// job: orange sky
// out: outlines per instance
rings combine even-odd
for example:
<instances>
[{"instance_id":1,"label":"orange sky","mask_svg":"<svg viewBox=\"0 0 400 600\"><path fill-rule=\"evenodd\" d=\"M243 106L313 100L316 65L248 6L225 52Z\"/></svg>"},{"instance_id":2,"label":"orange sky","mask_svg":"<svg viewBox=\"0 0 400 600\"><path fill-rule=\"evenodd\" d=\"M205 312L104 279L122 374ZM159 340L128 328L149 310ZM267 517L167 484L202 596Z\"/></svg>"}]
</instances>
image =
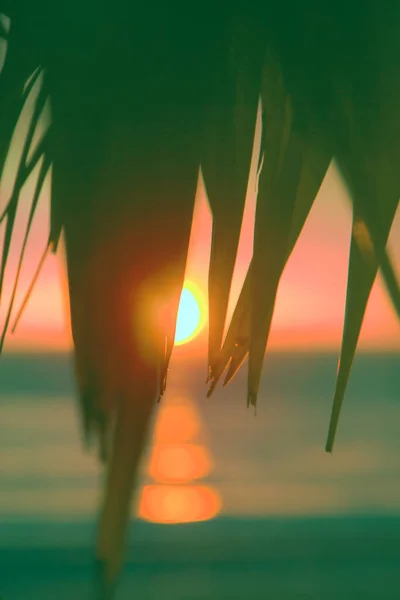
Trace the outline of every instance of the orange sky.
<instances>
[{"instance_id":1,"label":"orange sky","mask_svg":"<svg viewBox=\"0 0 400 600\"><path fill-rule=\"evenodd\" d=\"M298 349L337 348L340 342L343 321L351 218L350 206L346 191L333 165L327 175L298 244L290 259L281 282L270 342L270 348L291 350ZM7 342L7 349L52 349L63 350L72 347L65 302L65 277L61 259L49 256L16 333ZM400 327L378 276L370 301L360 341L360 347L378 349L400 349ZM207 296L207 269L211 228L211 217L202 180L200 176L196 200L195 217L186 276L196 283ZM231 301L237 297L251 256L252 240L252 224L255 200L255 161L253 161L249 184L249 189ZM42 195L40 210L28 249L29 256L21 280L21 290L26 289L33 269L43 249L45 237L43 233L48 223L49 213L48 207L49 189L48 184ZM390 251L399 272L400 269L400 213L398 213L390 237ZM180 354L203 352L206 334L204 330L196 340L177 349ZM21 228L13 238L13 255L9 271L14 271L16 252L21 243ZM18 217L20 223L26 220L29 207L26 201ZM9 188L7 183L1 191L0 204L4 206ZM34 176L25 189L24 196L27 201L34 182ZM10 291L9 278L6 276L5 304ZM10 173L15 162L14 153L10 159ZM4 318L4 305L0 317Z\"/></svg>"}]
</instances>

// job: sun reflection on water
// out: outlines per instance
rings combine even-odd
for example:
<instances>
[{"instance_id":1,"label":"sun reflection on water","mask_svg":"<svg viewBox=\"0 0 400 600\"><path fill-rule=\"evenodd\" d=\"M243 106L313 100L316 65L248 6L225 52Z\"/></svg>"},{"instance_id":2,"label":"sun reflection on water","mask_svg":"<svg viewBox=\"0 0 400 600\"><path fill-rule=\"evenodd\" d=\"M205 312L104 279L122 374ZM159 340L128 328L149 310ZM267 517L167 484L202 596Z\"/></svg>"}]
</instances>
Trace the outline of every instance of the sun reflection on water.
<instances>
[{"instance_id":1,"label":"sun reflection on water","mask_svg":"<svg viewBox=\"0 0 400 600\"><path fill-rule=\"evenodd\" d=\"M161 408L155 427L148 471L148 475L155 482L143 487L138 514L144 520L160 523L186 523L213 519L220 511L223 504L218 489L198 481L210 475L213 469L213 461L202 435L203 425L195 405L191 398L172 395Z\"/></svg>"},{"instance_id":2,"label":"sun reflection on water","mask_svg":"<svg viewBox=\"0 0 400 600\"><path fill-rule=\"evenodd\" d=\"M195 407L184 398L175 400L180 404L161 404L159 410L159 415L155 426L154 437L155 444L168 443L183 443L197 438L201 428L201 424Z\"/></svg>"},{"instance_id":3,"label":"sun reflection on water","mask_svg":"<svg viewBox=\"0 0 400 600\"><path fill-rule=\"evenodd\" d=\"M161 523L185 523L199 521L209 520L216 516L221 508L221 500L220 496L216 490L209 486L195 485L167 485L158 484L145 486L142 494L142 498L139 515L142 518L149 521Z\"/></svg>"},{"instance_id":4,"label":"sun reflection on water","mask_svg":"<svg viewBox=\"0 0 400 600\"><path fill-rule=\"evenodd\" d=\"M200 445L190 444L185 444L176 445L159 445L154 448L153 455L151 460L149 473L152 478L160 483L184 483L205 477L211 472L212 468L211 459L207 450Z\"/></svg>"}]
</instances>

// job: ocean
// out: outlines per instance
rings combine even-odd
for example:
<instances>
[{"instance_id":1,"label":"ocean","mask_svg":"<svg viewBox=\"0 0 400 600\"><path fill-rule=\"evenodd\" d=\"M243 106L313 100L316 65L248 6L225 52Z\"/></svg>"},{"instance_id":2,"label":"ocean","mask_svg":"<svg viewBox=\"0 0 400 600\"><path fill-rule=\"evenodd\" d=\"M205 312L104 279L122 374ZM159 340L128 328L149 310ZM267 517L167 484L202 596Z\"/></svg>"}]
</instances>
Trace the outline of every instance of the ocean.
<instances>
[{"instance_id":1,"label":"ocean","mask_svg":"<svg viewBox=\"0 0 400 600\"><path fill-rule=\"evenodd\" d=\"M246 370L229 386L206 399L205 364L174 358L166 395L155 412L154 431L143 461L137 498L133 506L128 556L117 599L179 599L362 600L400 600L400 354L358 354L343 407L333 455L324 452L338 357L333 354L272 354L267 356L256 415L246 407ZM0 364L0 598L5 600L92 599L92 551L102 476L95 449L87 450L81 442L70 356L6 354Z\"/></svg>"}]
</instances>

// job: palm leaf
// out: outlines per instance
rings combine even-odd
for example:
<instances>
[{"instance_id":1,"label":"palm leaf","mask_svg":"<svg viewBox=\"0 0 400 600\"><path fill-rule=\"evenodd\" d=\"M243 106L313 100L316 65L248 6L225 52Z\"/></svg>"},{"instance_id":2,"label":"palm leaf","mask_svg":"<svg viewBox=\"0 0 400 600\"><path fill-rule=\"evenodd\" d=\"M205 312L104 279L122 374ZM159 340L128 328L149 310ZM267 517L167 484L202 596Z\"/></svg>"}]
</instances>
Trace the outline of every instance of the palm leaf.
<instances>
[{"instance_id":1,"label":"palm leaf","mask_svg":"<svg viewBox=\"0 0 400 600\"><path fill-rule=\"evenodd\" d=\"M103 588L111 585L122 560L125 532L138 464L148 423L160 390L160 369L165 372L172 348L180 294L182 289L201 151L202 121L197 106L199 94L198 74L187 72L185 64L179 64L181 82L189 83L187 91L175 88L177 64L155 64L151 79L137 67L135 87L124 91L123 113L107 128L98 127L116 108L112 94L97 100L97 76L86 67L74 75L80 79L71 99L71 89L56 89L52 94L53 128L52 134L53 172L52 207L55 223L61 223L65 233L72 327L83 427L97 434L101 457L107 461L107 481L99 529L97 557L104 569ZM108 431L109 426L115 419L117 429ZM160 308L162 313L161 321L156 314ZM136 85L144 92L138 95ZM49 81L56 76L50 71Z\"/></svg>"},{"instance_id":2,"label":"palm leaf","mask_svg":"<svg viewBox=\"0 0 400 600\"><path fill-rule=\"evenodd\" d=\"M13 2L10 0L1 0L0 5L0 13L7 16L7 17L11 17L13 12L12 9Z\"/></svg>"},{"instance_id":3,"label":"palm leaf","mask_svg":"<svg viewBox=\"0 0 400 600\"><path fill-rule=\"evenodd\" d=\"M8 36L8 32L4 25L0 19L0 38L1 38L6 40Z\"/></svg>"},{"instance_id":4,"label":"palm leaf","mask_svg":"<svg viewBox=\"0 0 400 600\"><path fill-rule=\"evenodd\" d=\"M379 264L381 271L390 299L399 319L400 319L400 287L399 283L398 278L394 269L390 255L387 250L379 257ZM379 246L376 251L378 256Z\"/></svg>"},{"instance_id":5,"label":"palm leaf","mask_svg":"<svg viewBox=\"0 0 400 600\"><path fill-rule=\"evenodd\" d=\"M260 375L271 324L278 284L286 259L294 205L302 167L303 151L301 140L296 125L296 118L291 101L286 91L281 72L279 62L273 52L267 52L262 89L263 119L263 149L265 158L259 181L254 237L249 355L248 394L248 404L256 405Z\"/></svg>"},{"instance_id":6,"label":"palm leaf","mask_svg":"<svg viewBox=\"0 0 400 600\"><path fill-rule=\"evenodd\" d=\"M353 147L355 160L342 157L354 133L369 127L371 88L390 99L393 82L382 91L370 75L371 65L396 56L397 42L382 54L373 33L387 26L389 19L379 21L380 8L365 6L365 28L353 14L343 23L341 11L332 5L328 10L317 3L293 6L288 20L286 5L266 4L258 9L202 5L194 17L192 7L175 8L169 3L123 7L111 12L92 2L71 4L3 2L0 9L11 18L6 62L0 76L0 170L4 165L22 108L42 68L52 109L51 128L32 153L33 124L29 130L11 199L4 212L7 223L0 278L4 277L21 189L37 164L40 179L52 164L51 228L47 249L56 248L62 229L65 233L72 328L82 420L87 435L93 432L108 473L96 547L100 570L101 598L110 593L121 565L131 497L153 407L164 388L174 337L177 309L183 281L197 175L201 164L213 216L213 232L209 279L210 330L209 361L214 387L230 359L228 381L249 352L249 401L255 403L278 285L284 266L299 235L332 156L340 160L354 194L354 218L344 334L332 420L332 440L368 297L379 264L394 304L399 308L399 288L385 247L399 192L397 175L383 167L399 155L381 144L382 162L368 158L362 144ZM221 345L245 199L260 89L263 103L263 137L253 259L221 352ZM6 321L7 329L39 191L36 190ZM370 121L387 135L390 129L381 114ZM165 319L154 321L153 307L169 306ZM371 242L367 251L360 232L367 230ZM353 111L353 96L358 98L357 111ZM396 23L397 11L393 8L391 21ZM376 182L379 194L371 194Z\"/></svg>"},{"instance_id":7,"label":"palm leaf","mask_svg":"<svg viewBox=\"0 0 400 600\"><path fill-rule=\"evenodd\" d=\"M378 269L378 257L384 256L384 250L397 208L400 188L400 180L396 172L386 166L394 163L389 156L383 167L376 162L373 169L369 160L367 168L360 168L355 160L355 164L345 164L346 173L355 200L353 222L353 233L351 242L345 318L341 350L333 405L326 448L328 452L332 451L341 408L345 394L367 304ZM373 241L364 220L360 215L368 213L375 216L374 224L375 240ZM390 262L387 258L385 273Z\"/></svg>"},{"instance_id":8,"label":"palm leaf","mask_svg":"<svg viewBox=\"0 0 400 600\"><path fill-rule=\"evenodd\" d=\"M213 372L221 345L244 208L252 153L257 109L260 91L262 59L264 42L262 33L242 20L245 16L239 15L227 33L228 43L222 46L220 59L214 71L214 78L210 101L211 107L208 129L209 133L202 165L205 184L213 218L213 223L209 275L209 373Z\"/></svg>"},{"instance_id":9,"label":"palm leaf","mask_svg":"<svg viewBox=\"0 0 400 600\"><path fill-rule=\"evenodd\" d=\"M46 90L42 88L39 93L35 103L35 106L23 149L11 198L5 211L7 218L5 234L0 271L0 299L2 294L5 270L10 249L11 238L14 228L15 220L21 189L32 171L33 167L38 162L40 155L36 151L28 163L28 156L31 149L33 138L42 115L47 97Z\"/></svg>"},{"instance_id":10,"label":"palm leaf","mask_svg":"<svg viewBox=\"0 0 400 600\"><path fill-rule=\"evenodd\" d=\"M208 395L210 396L229 362L228 372L224 382L224 386L230 382L248 356L249 346L252 282L251 284L252 270L252 263L251 263L243 285L242 290L233 314L218 362ZM315 140L307 141L307 134L304 138L304 154L303 165L293 211L286 262L291 254L307 218L313 203L327 171L330 161L330 156Z\"/></svg>"},{"instance_id":11,"label":"palm leaf","mask_svg":"<svg viewBox=\"0 0 400 600\"><path fill-rule=\"evenodd\" d=\"M27 47L24 53L21 49L27 44L25 25L23 19L14 19L11 25L8 39L6 60L0 75L0 177L3 170L13 134L26 101L39 75L39 64L37 54ZM26 82L31 78L27 87Z\"/></svg>"},{"instance_id":12,"label":"palm leaf","mask_svg":"<svg viewBox=\"0 0 400 600\"><path fill-rule=\"evenodd\" d=\"M0 340L0 353L1 353L8 328L13 308L23 262L30 232L44 182L50 168L50 159L46 156L42 162L39 173L33 197L32 202L22 246L20 253L18 264L11 296L9 303L2 334ZM36 278L35 276L33 281L29 288L21 307L13 329L15 331L18 322L32 290L33 289Z\"/></svg>"}]
</instances>

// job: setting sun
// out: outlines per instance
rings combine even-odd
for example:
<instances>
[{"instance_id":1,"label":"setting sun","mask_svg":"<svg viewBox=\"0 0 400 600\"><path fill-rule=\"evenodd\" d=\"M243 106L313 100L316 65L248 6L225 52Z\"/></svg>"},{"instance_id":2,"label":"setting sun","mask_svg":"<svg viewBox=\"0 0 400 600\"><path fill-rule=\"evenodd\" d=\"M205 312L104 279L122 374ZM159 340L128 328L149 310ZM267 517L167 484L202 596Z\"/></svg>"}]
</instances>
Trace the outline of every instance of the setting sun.
<instances>
[{"instance_id":1,"label":"setting sun","mask_svg":"<svg viewBox=\"0 0 400 600\"><path fill-rule=\"evenodd\" d=\"M182 291L179 308L176 328L175 341L176 345L184 344L192 340L200 332L204 325L205 321L206 306L205 301L196 285L191 282L186 281Z\"/></svg>"}]
</instances>

